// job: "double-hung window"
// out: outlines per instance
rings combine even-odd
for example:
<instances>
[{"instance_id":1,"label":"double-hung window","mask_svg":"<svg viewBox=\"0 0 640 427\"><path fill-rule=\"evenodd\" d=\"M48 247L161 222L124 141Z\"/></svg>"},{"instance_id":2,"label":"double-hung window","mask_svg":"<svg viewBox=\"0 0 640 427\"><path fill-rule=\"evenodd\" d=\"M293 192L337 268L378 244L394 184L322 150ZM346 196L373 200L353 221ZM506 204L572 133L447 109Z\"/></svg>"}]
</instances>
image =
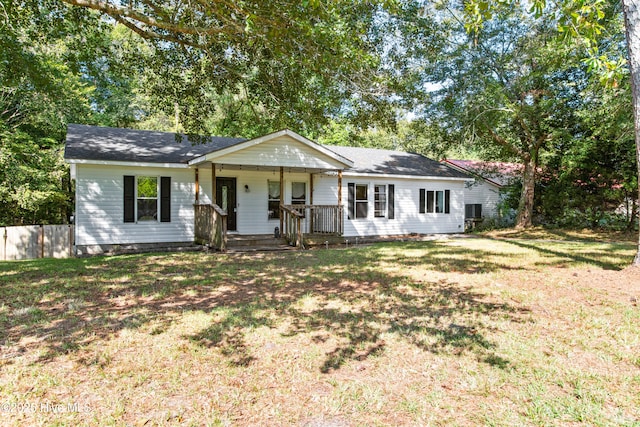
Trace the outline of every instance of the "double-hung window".
<instances>
[{"instance_id":1,"label":"double-hung window","mask_svg":"<svg viewBox=\"0 0 640 427\"><path fill-rule=\"evenodd\" d=\"M276 219L280 218L280 181L268 181L268 219Z\"/></svg>"},{"instance_id":2,"label":"double-hung window","mask_svg":"<svg viewBox=\"0 0 640 427\"><path fill-rule=\"evenodd\" d=\"M124 179L124 222L148 222L150 221L171 222L171 177L141 176L136 176L126 175Z\"/></svg>"},{"instance_id":3,"label":"double-hung window","mask_svg":"<svg viewBox=\"0 0 640 427\"><path fill-rule=\"evenodd\" d=\"M292 182L291 205L306 205L306 183L302 182Z\"/></svg>"},{"instance_id":4,"label":"double-hung window","mask_svg":"<svg viewBox=\"0 0 640 427\"><path fill-rule=\"evenodd\" d=\"M384 218L387 214L387 185L374 185L374 217L380 217Z\"/></svg>"},{"instance_id":5,"label":"double-hung window","mask_svg":"<svg viewBox=\"0 0 640 427\"><path fill-rule=\"evenodd\" d=\"M348 183L348 218L352 220L368 218L369 210L369 184L364 184ZM386 185L377 184L373 185L374 195L373 199L374 215L375 218L382 218L395 219L394 199L395 185L391 184Z\"/></svg>"},{"instance_id":6,"label":"double-hung window","mask_svg":"<svg viewBox=\"0 0 640 427\"><path fill-rule=\"evenodd\" d=\"M450 214L450 190L437 190L439 191L420 189L419 208L419 213L439 213Z\"/></svg>"},{"instance_id":7,"label":"double-hung window","mask_svg":"<svg viewBox=\"0 0 640 427\"><path fill-rule=\"evenodd\" d=\"M158 178L149 176L138 176L137 179L136 191L137 209L137 221L156 221L158 214Z\"/></svg>"},{"instance_id":8,"label":"double-hung window","mask_svg":"<svg viewBox=\"0 0 640 427\"><path fill-rule=\"evenodd\" d=\"M355 189L355 218L367 218L368 214L368 185L356 184Z\"/></svg>"},{"instance_id":9,"label":"double-hung window","mask_svg":"<svg viewBox=\"0 0 640 427\"><path fill-rule=\"evenodd\" d=\"M355 219L367 218L368 214L368 184L364 184L348 183L348 218L352 220Z\"/></svg>"}]
</instances>

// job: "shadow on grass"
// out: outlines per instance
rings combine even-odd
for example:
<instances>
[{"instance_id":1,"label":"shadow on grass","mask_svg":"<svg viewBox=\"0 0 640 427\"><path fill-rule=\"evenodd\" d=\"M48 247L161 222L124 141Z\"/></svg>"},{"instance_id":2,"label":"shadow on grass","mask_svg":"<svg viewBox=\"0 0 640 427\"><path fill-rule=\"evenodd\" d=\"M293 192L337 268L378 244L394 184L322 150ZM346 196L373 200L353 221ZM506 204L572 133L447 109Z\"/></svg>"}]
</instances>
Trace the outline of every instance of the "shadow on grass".
<instances>
[{"instance_id":1,"label":"shadow on grass","mask_svg":"<svg viewBox=\"0 0 640 427\"><path fill-rule=\"evenodd\" d=\"M516 246L550 256L554 259L553 264L560 265L566 264L566 260L593 265L601 268L605 270L611 270L618 271L622 269L620 265L616 263L605 261L600 257L604 254L597 252L584 252L580 254L568 251L564 252L532 243L526 243L520 240L506 239L490 239ZM558 242L558 244L569 244L572 242Z\"/></svg>"},{"instance_id":2,"label":"shadow on grass","mask_svg":"<svg viewBox=\"0 0 640 427\"><path fill-rule=\"evenodd\" d=\"M402 244L389 244L340 250L230 255L194 253L133 255L73 260L0 264L0 344L0 353L39 351L41 355L35 363L44 363L62 354L75 354L93 343L116 338L120 330L147 328L150 335L161 335L184 312L199 311L215 314L209 325L198 332L184 337L202 347L216 349L234 366L247 366L256 359L246 333L253 328L287 326L286 336L320 332L334 338L337 346L325 354L319 370L325 373L338 369L351 360L360 361L384 353L388 344L381 338L383 334L395 334L424 351L455 354L472 353L481 361L500 368L508 367L510 362L495 355L495 346L487 336L494 332L488 324L497 319L518 322L528 310L503 303L492 302L489 297L458 283L447 281L415 281L409 273L419 265L427 270L468 272L493 271L512 267L487 260L496 254L476 250L469 258L469 249L449 246L440 242L413 242ZM402 254L412 248L426 251L422 257L407 257ZM316 301L310 309L301 308L300 301L312 295ZM377 268L380 262L393 263L393 271ZM11 363L11 357L4 357L0 363Z\"/></svg>"}]
</instances>

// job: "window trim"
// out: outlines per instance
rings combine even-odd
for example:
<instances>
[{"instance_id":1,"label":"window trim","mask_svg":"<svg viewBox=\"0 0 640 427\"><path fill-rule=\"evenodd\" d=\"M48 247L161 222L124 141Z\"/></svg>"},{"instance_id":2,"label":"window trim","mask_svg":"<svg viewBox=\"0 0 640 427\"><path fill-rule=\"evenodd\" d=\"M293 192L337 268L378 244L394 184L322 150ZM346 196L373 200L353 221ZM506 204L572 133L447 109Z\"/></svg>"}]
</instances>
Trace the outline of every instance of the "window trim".
<instances>
[{"instance_id":1,"label":"window trim","mask_svg":"<svg viewBox=\"0 0 640 427\"><path fill-rule=\"evenodd\" d=\"M151 222L159 222L160 204L160 178L156 175L135 175L135 215L136 223L144 222L142 223ZM155 197L143 197L139 195L139 188L141 179L147 179L149 178L154 179L156 186L156 193ZM153 218L145 219L140 219L140 215L139 202L142 200L155 200L156 203L155 214Z\"/></svg>"},{"instance_id":2,"label":"window trim","mask_svg":"<svg viewBox=\"0 0 640 427\"><path fill-rule=\"evenodd\" d=\"M369 184L360 184L356 183L355 186L354 199L355 209L354 214L355 212L355 219L367 219L369 214L368 203L369 205ZM358 188L365 188L365 198L358 199ZM358 206L364 206L365 209L364 216L360 216Z\"/></svg>"},{"instance_id":3,"label":"window trim","mask_svg":"<svg viewBox=\"0 0 640 427\"><path fill-rule=\"evenodd\" d=\"M368 207L369 201L369 188L370 184L366 183L348 182L347 187L348 194L347 195L347 211L349 220L365 220L369 218L369 211ZM357 199L357 191L358 187L364 187L366 190L366 199ZM360 206L364 205L366 208L366 215L364 216L358 215L358 208L359 204Z\"/></svg>"},{"instance_id":4,"label":"window trim","mask_svg":"<svg viewBox=\"0 0 640 427\"><path fill-rule=\"evenodd\" d=\"M419 214L450 214L450 206L451 190L447 189L443 190L427 190L423 188L419 190Z\"/></svg>"},{"instance_id":5,"label":"window trim","mask_svg":"<svg viewBox=\"0 0 640 427\"><path fill-rule=\"evenodd\" d=\"M386 184L374 184L374 218L386 218L388 213L388 189ZM383 209L378 209L378 203L384 203ZM384 191L381 193L377 190L381 187ZM379 200L379 195L383 195L383 200Z\"/></svg>"},{"instance_id":6,"label":"window trim","mask_svg":"<svg viewBox=\"0 0 640 427\"><path fill-rule=\"evenodd\" d=\"M154 223L171 222L171 176L163 176L155 175L142 174L138 175L124 175L123 184L123 223ZM138 192L138 183L140 178L156 178L156 197L139 197ZM138 200L152 200L156 199L156 211L154 219L146 219L142 220L138 219L139 212L138 205Z\"/></svg>"}]
</instances>

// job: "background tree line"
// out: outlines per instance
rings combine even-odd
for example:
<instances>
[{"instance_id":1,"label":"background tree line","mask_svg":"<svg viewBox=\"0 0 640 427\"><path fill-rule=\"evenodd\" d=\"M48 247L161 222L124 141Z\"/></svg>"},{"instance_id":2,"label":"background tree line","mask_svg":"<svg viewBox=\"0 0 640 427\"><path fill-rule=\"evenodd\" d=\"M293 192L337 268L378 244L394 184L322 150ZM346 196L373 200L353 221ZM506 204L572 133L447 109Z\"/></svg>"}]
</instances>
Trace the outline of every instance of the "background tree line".
<instances>
[{"instance_id":1,"label":"background tree line","mask_svg":"<svg viewBox=\"0 0 640 427\"><path fill-rule=\"evenodd\" d=\"M358 145L414 151L434 157L460 157L518 162L524 166L523 178L511 201L519 213L518 222L527 226L533 221L569 226L599 226L634 227L638 194L633 122L628 71L624 66L610 76L585 59L592 46L563 34L557 10L550 6L535 13L519 2L498 2L491 15L483 18L482 28L469 32L468 1L307 1L241 2L231 10L226 2L195 3L157 2L104 3L75 0L3 1L0 16L0 200L0 225L65 222L73 210L72 187L62 153L67 122L183 132L198 135L254 136L287 127L327 144ZM599 55L623 63L626 53L621 3L608 1L598 19L601 30L595 39Z\"/></svg>"}]
</instances>

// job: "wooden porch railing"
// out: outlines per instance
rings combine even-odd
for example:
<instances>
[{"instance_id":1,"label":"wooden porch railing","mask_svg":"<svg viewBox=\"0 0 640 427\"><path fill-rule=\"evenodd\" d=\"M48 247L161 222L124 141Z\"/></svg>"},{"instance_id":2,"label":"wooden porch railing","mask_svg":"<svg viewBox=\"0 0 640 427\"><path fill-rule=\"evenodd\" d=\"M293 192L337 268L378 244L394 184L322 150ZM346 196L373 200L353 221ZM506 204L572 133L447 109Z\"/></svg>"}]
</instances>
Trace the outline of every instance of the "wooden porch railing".
<instances>
[{"instance_id":1,"label":"wooden porch railing","mask_svg":"<svg viewBox=\"0 0 640 427\"><path fill-rule=\"evenodd\" d=\"M195 243L210 245L219 250L225 251L227 244L227 213L215 204L194 204L195 224Z\"/></svg>"},{"instance_id":2,"label":"wooden porch railing","mask_svg":"<svg viewBox=\"0 0 640 427\"><path fill-rule=\"evenodd\" d=\"M283 229L280 233L285 237L289 244L299 248L304 248L302 226L303 214L294 209L290 206L280 205L280 214L283 221Z\"/></svg>"},{"instance_id":3,"label":"wooden porch railing","mask_svg":"<svg viewBox=\"0 0 640 427\"><path fill-rule=\"evenodd\" d=\"M343 207L339 205L281 205L280 209L283 220L283 227L282 234L289 242L289 244L299 247L304 247L304 234L342 235L344 230L343 215Z\"/></svg>"}]
</instances>

